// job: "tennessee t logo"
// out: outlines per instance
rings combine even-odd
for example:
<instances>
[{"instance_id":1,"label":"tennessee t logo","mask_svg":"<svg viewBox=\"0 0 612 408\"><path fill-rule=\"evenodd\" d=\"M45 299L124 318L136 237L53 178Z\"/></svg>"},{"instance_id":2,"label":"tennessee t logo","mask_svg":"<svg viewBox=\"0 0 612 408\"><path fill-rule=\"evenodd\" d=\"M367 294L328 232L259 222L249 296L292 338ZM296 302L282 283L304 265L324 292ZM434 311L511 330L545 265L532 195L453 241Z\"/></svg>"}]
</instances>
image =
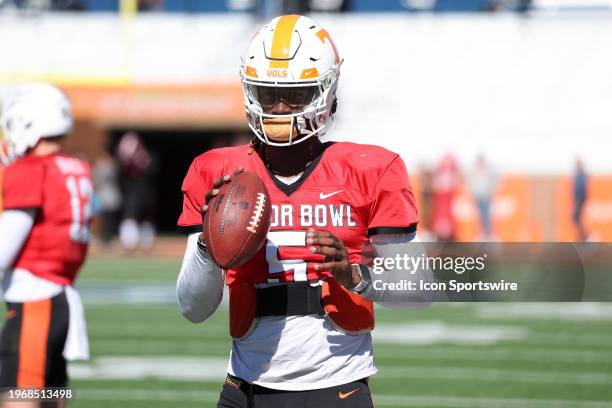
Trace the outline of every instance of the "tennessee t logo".
<instances>
[{"instance_id":1,"label":"tennessee t logo","mask_svg":"<svg viewBox=\"0 0 612 408\"><path fill-rule=\"evenodd\" d=\"M325 29L321 29L316 33L317 37L321 40L321 42L325 43L325 39L329 40L330 43L334 51L335 57L335 61L336 65L340 61L339 54L336 47L329 34Z\"/></svg>"}]
</instances>

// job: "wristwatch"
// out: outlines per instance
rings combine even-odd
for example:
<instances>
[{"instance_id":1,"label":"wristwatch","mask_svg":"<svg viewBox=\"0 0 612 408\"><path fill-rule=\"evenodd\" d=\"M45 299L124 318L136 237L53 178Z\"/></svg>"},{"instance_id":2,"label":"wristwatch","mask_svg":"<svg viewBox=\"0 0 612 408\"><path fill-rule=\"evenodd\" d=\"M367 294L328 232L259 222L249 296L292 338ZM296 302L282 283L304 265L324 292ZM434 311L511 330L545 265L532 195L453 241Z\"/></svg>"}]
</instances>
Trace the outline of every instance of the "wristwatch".
<instances>
[{"instance_id":1,"label":"wristwatch","mask_svg":"<svg viewBox=\"0 0 612 408\"><path fill-rule=\"evenodd\" d=\"M197 242L197 246L202 252L206 253L208 252L206 243L205 242L201 240L202 235L201 233L198 237Z\"/></svg>"},{"instance_id":2,"label":"wristwatch","mask_svg":"<svg viewBox=\"0 0 612 408\"><path fill-rule=\"evenodd\" d=\"M354 287L350 289L353 293L362 294L370 285L372 281L371 272L368 266L364 264L354 264L351 266L357 266L360 276L360 282Z\"/></svg>"}]
</instances>

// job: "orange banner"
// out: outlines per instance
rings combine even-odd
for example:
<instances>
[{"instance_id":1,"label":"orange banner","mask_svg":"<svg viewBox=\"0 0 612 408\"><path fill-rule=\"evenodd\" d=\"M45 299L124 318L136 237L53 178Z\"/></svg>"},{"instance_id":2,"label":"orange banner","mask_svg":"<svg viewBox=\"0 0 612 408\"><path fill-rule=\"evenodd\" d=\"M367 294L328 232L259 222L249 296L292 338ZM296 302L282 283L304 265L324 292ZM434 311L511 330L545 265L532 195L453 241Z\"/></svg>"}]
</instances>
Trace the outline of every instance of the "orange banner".
<instances>
[{"instance_id":1,"label":"orange banner","mask_svg":"<svg viewBox=\"0 0 612 408\"><path fill-rule=\"evenodd\" d=\"M246 126L244 111L242 91L239 84L181 85L145 85L123 86L68 86L63 88L72 100L75 118L79 120L91 121L108 126L123 127L181 127L242 128Z\"/></svg>"},{"instance_id":2,"label":"orange banner","mask_svg":"<svg viewBox=\"0 0 612 408\"><path fill-rule=\"evenodd\" d=\"M541 177L522 175L508 175L501 177L492 201L491 210L493 239L506 242L539 242L543 241L560 242L572 242L578 240L578 235L572 218L574 209L573 182L571 176L557 176ZM588 189L588 197L584 207L583 218L589 241L612 242L612 176L602 175L594 175L589 178ZM458 241L478 241L482 239L481 223L477 205L466 185L460 185L456 191L452 207L455 220L455 236ZM419 176L412 180L420 216L428 214L423 198ZM426 225L421 225L418 231L424 231Z\"/></svg>"}]
</instances>

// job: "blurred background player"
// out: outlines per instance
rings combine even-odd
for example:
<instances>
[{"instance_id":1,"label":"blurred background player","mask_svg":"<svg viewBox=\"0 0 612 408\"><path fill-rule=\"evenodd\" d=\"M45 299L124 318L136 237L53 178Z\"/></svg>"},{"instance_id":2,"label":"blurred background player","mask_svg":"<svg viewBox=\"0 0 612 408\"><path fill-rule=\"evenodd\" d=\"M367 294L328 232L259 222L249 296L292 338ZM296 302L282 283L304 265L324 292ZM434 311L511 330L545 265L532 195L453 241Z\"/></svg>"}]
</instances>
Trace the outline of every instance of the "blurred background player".
<instances>
[{"instance_id":1,"label":"blurred background player","mask_svg":"<svg viewBox=\"0 0 612 408\"><path fill-rule=\"evenodd\" d=\"M580 241L586 241L588 235L585 228L583 218L583 210L588 197L588 176L584 167L584 165L581 159L577 158L575 162L575 166L573 176L573 209L572 220L574 224L576 232L576 238Z\"/></svg>"},{"instance_id":2,"label":"blurred background player","mask_svg":"<svg viewBox=\"0 0 612 408\"><path fill-rule=\"evenodd\" d=\"M92 169L92 176L94 183L96 203L95 213L100 215L100 237L102 244L106 246L110 244L116 233L118 221L118 217L122 202L122 197L119 185L119 170L117 164L111 155L104 151L96 160Z\"/></svg>"},{"instance_id":3,"label":"blurred background player","mask_svg":"<svg viewBox=\"0 0 612 408\"><path fill-rule=\"evenodd\" d=\"M123 217L119 229L121 243L125 249L131 251L140 248L146 250L152 249L156 236L154 220L155 204L155 189L154 185L157 167L156 159L136 132L127 132L121 139L117 148L117 155L120 168L124 197Z\"/></svg>"},{"instance_id":4,"label":"blurred background player","mask_svg":"<svg viewBox=\"0 0 612 408\"><path fill-rule=\"evenodd\" d=\"M468 185L476 203L481 226L481 239L486 241L492 239L491 220L491 204L497 183L497 175L483 154L478 154L474 167L467 180Z\"/></svg>"},{"instance_id":5,"label":"blurred background player","mask_svg":"<svg viewBox=\"0 0 612 408\"><path fill-rule=\"evenodd\" d=\"M419 167L419 179L421 200L421 204L419 210L419 216L420 220L419 225L420 229L419 236L425 241L430 241L434 239L432 235L432 213L433 191L433 173L430 167L425 163L421 163Z\"/></svg>"},{"instance_id":6,"label":"blurred background player","mask_svg":"<svg viewBox=\"0 0 612 408\"><path fill-rule=\"evenodd\" d=\"M67 385L66 359L84 359L88 357L88 349L84 318L79 296L72 285L86 256L90 235L91 204L93 189L89 166L81 160L62 154L62 142L73 126L70 100L59 89L47 84L30 84L16 87L3 106L0 124L4 132L7 154L4 158L9 165L4 169L2 192L4 210L0 215L0 269L3 273L3 296L7 306L7 317L0 342L0 387L63 387ZM39 407L38 403L30 402L18 406ZM9 407L13 403L4 401L4 406Z\"/></svg>"},{"instance_id":7,"label":"blurred background player","mask_svg":"<svg viewBox=\"0 0 612 408\"><path fill-rule=\"evenodd\" d=\"M213 314L221 301L224 279L221 271L211 260L199 236L202 228L202 213L223 184L230 182L232 174L243 169L257 173L267 186L272 202L272 224L265 247L244 265L226 271L225 280L229 287L230 331L233 341L227 378L217 406L226 408L295 407L373 407L367 379L377 372L373 359L371 331L374 326L373 301L422 301L419 291L398 291L398 300L373 291L371 270L363 262L362 251L370 241L380 256L395 257L399 245L415 241L418 218L413 194L404 163L397 154L377 146L343 142L324 143L319 139L331 129L337 102L336 93L342 60L328 32L310 18L297 15L285 15L272 20L253 36L241 72L248 123L254 134L251 144L208 151L194 160L183 183L184 204L178 225L190 234L177 286L179 304L184 315L193 322L201 322ZM426 271L414 270L414 279L431 279ZM256 298L256 305L247 301Z\"/></svg>"},{"instance_id":8,"label":"blurred background player","mask_svg":"<svg viewBox=\"0 0 612 408\"><path fill-rule=\"evenodd\" d=\"M460 173L457 161L452 153L446 153L440 160L434 171L432 182L432 189L433 189L431 217L432 229L433 233L437 240L442 241L454 241L456 232L456 220L453 206L460 182Z\"/></svg>"}]
</instances>

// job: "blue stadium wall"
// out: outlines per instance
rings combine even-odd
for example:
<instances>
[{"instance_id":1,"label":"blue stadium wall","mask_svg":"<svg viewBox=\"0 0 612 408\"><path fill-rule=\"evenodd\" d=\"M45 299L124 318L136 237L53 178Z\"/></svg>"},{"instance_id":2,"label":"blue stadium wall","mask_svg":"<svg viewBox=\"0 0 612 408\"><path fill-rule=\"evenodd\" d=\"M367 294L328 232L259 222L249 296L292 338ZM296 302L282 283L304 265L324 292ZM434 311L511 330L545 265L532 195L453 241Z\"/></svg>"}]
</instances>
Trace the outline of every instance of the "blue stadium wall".
<instances>
[{"instance_id":1,"label":"blue stadium wall","mask_svg":"<svg viewBox=\"0 0 612 408\"><path fill-rule=\"evenodd\" d=\"M191 12L195 13L204 12L228 12L232 11L228 6L228 0L163 0L163 10L173 12ZM349 11L362 12L378 12L401 11L409 12L422 11L409 6L410 1L406 0L347 0L347 8ZM437 0L430 10L437 12L473 12L485 10L488 0ZM87 10L96 11L117 11L119 0L82 0Z\"/></svg>"}]
</instances>

